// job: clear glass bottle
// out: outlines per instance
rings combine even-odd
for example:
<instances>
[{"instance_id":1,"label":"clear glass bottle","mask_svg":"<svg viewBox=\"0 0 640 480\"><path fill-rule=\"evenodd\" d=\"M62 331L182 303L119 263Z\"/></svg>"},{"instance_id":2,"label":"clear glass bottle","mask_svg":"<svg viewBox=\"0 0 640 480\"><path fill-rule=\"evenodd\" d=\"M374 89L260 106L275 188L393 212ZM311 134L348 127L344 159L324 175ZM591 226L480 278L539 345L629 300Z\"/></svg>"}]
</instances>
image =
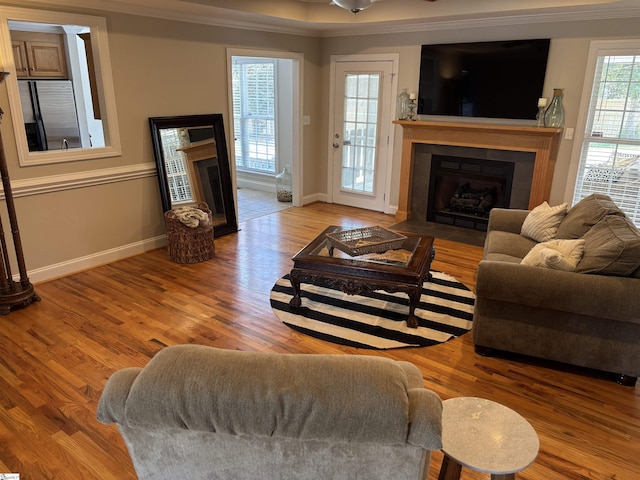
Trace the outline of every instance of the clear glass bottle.
<instances>
[{"instance_id":1,"label":"clear glass bottle","mask_svg":"<svg viewBox=\"0 0 640 480\"><path fill-rule=\"evenodd\" d=\"M281 202L292 202L292 175L290 170L290 166L285 166L280 174L276 175L276 186L277 200Z\"/></svg>"},{"instance_id":2,"label":"clear glass bottle","mask_svg":"<svg viewBox=\"0 0 640 480\"><path fill-rule=\"evenodd\" d=\"M544 119L544 123L545 127L554 128L559 128L563 127L565 114L562 102L563 94L563 89L556 88L554 91L553 97L549 106L545 112Z\"/></svg>"},{"instance_id":3,"label":"clear glass bottle","mask_svg":"<svg viewBox=\"0 0 640 480\"><path fill-rule=\"evenodd\" d=\"M401 120L405 120L409 119L410 109L410 96L405 87L398 97L397 101L398 119Z\"/></svg>"}]
</instances>

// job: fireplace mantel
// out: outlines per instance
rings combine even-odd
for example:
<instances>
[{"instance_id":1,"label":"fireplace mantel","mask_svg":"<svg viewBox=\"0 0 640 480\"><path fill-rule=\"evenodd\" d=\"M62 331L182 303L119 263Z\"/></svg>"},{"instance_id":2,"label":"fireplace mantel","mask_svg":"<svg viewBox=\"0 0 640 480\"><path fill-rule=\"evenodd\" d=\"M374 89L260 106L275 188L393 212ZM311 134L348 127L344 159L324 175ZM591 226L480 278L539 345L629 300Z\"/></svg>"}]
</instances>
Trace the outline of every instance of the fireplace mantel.
<instances>
[{"instance_id":1,"label":"fireplace mantel","mask_svg":"<svg viewBox=\"0 0 640 480\"><path fill-rule=\"evenodd\" d=\"M502 125L455 122L420 121L393 121L403 127L403 138L400 179L400 185L408 185L406 191L400 191L396 220L401 221L411 218L410 203L413 173L414 144L430 144L531 152L535 153L535 163L528 208L533 208L549 198L555 165L562 129L558 128L543 128L512 125Z\"/></svg>"}]
</instances>

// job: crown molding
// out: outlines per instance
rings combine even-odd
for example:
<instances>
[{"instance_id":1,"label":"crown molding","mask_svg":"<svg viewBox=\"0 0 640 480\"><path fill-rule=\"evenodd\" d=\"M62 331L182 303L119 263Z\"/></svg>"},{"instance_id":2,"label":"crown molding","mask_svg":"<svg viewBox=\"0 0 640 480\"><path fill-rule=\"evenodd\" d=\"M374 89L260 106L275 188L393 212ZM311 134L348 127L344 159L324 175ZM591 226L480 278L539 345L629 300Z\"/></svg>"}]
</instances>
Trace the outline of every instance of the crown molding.
<instances>
[{"instance_id":1,"label":"crown molding","mask_svg":"<svg viewBox=\"0 0 640 480\"><path fill-rule=\"evenodd\" d=\"M602 20L640 17L640 6L630 6L614 7L610 4L603 4L584 6L580 8L564 7L541 13L509 12L490 14L483 16L475 14L472 18L438 17L387 22L351 23L318 23L272 17L234 10L175 0L137 0L133 3L115 0L23 0L19 2L21 6L44 6L89 9L214 26L314 37L329 37L403 33L478 28L485 28L532 24ZM0 0L0 4L10 5L15 3Z\"/></svg>"},{"instance_id":2,"label":"crown molding","mask_svg":"<svg viewBox=\"0 0 640 480\"><path fill-rule=\"evenodd\" d=\"M345 26L323 29L319 36L326 37L349 36L379 34L410 33L429 31L437 31L508 26L534 24L588 21L599 21L615 19L640 17L640 7L635 8L607 9L596 9L588 11L568 11L549 13L494 16L490 17L467 19L448 19L438 18L426 21L407 23L386 23L362 25L356 25L351 28Z\"/></svg>"}]
</instances>

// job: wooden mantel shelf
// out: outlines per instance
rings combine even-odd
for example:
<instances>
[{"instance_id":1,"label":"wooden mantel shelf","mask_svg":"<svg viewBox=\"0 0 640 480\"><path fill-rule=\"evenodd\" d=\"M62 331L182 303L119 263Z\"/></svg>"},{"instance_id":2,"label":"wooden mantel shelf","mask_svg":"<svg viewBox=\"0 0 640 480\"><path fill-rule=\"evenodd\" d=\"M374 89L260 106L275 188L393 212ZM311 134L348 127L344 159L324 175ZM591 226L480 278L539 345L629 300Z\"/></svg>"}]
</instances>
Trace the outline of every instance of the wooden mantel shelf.
<instances>
[{"instance_id":1,"label":"wooden mantel shelf","mask_svg":"<svg viewBox=\"0 0 640 480\"><path fill-rule=\"evenodd\" d=\"M549 199L554 169L562 131L562 128L541 128L530 126L488 124L480 123L449 122L433 121L393 121L403 127L403 139L400 181L400 185L408 185L406 191L400 191L396 220L401 221L411 218L410 205L413 171L414 144L427 144L461 146L479 148L532 152L536 154L529 203L530 209Z\"/></svg>"}]
</instances>

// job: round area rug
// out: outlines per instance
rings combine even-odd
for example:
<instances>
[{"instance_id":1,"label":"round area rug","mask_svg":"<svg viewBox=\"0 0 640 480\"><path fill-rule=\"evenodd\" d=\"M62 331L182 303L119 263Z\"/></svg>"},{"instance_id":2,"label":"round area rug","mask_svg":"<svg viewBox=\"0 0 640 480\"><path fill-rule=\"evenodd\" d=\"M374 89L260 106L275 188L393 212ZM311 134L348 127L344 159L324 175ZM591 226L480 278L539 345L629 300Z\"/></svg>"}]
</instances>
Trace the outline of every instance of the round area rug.
<instances>
[{"instance_id":1,"label":"round area rug","mask_svg":"<svg viewBox=\"0 0 640 480\"><path fill-rule=\"evenodd\" d=\"M420 302L415 311L419 324L418 328L407 328L406 321L409 309L408 294L400 293L391 294L383 291L376 291L360 295L348 295L339 290L308 284L301 284L302 307L293 308L288 305L294 293L288 274L277 281L270 294L270 303L275 314L283 323L305 334L331 342L360 348L383 349L430 346L441 343L465 333L471 329L475 295L453 277L440 272L432 272L432 280L424 283Z\"/></svg>"}]
</instances>

